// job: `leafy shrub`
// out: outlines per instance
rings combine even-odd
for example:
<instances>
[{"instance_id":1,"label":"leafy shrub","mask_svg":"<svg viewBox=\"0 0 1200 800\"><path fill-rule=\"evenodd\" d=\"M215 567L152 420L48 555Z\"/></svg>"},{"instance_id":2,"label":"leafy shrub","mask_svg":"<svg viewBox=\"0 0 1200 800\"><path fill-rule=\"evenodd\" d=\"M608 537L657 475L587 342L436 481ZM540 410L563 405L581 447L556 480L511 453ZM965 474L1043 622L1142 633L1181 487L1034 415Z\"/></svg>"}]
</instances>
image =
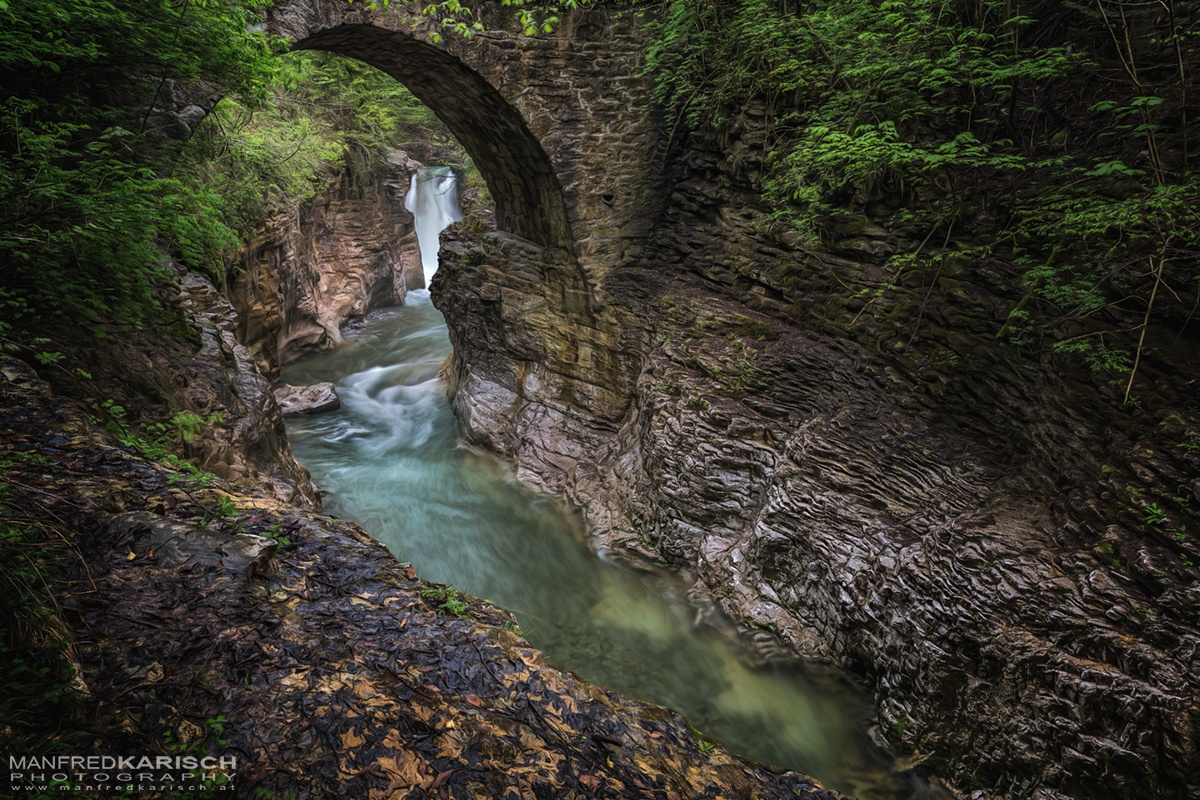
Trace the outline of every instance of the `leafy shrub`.
<instances>
[{"instance_id":1,"label":"leafy shrub","mask_svg":"<svg viewBox=\"0 0 1200 800\"><path fill-rule=\"evenodd\" d=\"M729 140L734 167L754 153L738 134L765 119L768 132L757 154L763 190L777 210L764 221L813 242L839 233L839 218L884 195L901 201L892 223L928 240L935 230L949 243L952 232L985 234L970 255L980 259L1000 254L1022 268L1027 295L1002 333L1021 343L1049 334L1064 351L1079 354L1095 367L1130 372L1128 390L1154 313L1159 313L1167 298L1193 295L1200 249L1200 185L1195 178L1188 126L1196 96L1186 55L1196 34L1195 3L1169 0L1150 9L1101 0L1094 4L1013 3L989 0L966 5L948 0L821 0L804 4L786 0L674 0L653 28L647 67L656 80L655 98L668 110L673 140L702 127ZM1143 312L1140 324L1105 312L1115 300Z\"/></svg>"},{"instance_id":2,"label":"leafy shrub","mask_svg":"<svg viewBox=\"0 0 1200 800\"><path fill-rule=\"evenodd\" d=\"M304 202L337 171L348 169L360 187L377 179L389 151L417 131L442 127L399 83L366 65L316 52L274 57L281 44L257 32L255 10L235 0L49 0L48 5L13 0L0 31L0 259L0 337L11 348L43 314L61 315L103 334L107 325L174 324L168 294L177 278L163 251L187 268L206 272L221 284L227 256L273 207ZM188 142L171 142L153 131L147 109L183 92L219 92L226 95Z\"/></svg>"}]
</instances>

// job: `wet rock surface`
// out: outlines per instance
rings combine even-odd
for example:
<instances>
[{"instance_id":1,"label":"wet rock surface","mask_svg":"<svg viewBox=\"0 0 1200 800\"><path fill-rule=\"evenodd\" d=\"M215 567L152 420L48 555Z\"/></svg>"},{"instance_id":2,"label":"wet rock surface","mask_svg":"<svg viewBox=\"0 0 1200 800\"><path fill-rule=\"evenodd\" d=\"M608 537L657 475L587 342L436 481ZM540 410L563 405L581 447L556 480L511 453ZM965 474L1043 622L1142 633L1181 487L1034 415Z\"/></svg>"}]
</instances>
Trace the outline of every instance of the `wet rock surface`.
<instances>
[{"instance_id":1,"label":"wet rock surface","mask_svg":"<svg viewBox=\"0 0 1200 800\"><path fill-rule=\"evenodd\" d=\"M681 717L666 709L634 702L551 669L514 629L509 614L490 605L422 581L355 525L298 509L260 491L241 491L220 481L204 487L179 483L172 469L91 439L86 419L18 362L6 359L0 384L0 441L5 451L25 453L9 467L10 505L72 532L81 558L67 558L60 602L74 635L84 681L98 710L80 754L162 753L165 737L192 752L237 757L232 783L240 797L256 790L301 798L386 797L589 797L838 798L802 776L754 765L700 740ZM206 721L222 718L224 744L215 742Z\"/></svg>"},{"instance_id":2,"label":"wet rock surface","mask_svg":"<svg viewBox=\"0 0 1200 800\"><path fill-rule=\"evenodd\" d=\"M948 236L936 266L896 271L883 263L889 254L936 248L939 237L893 225L900 196L861 197L843 219L824 220L822 246L806 249L761 230L757 156L771 143L761 112L749 108L722 143L696 139L674 152L647 110L636 24L574 15L543 43L490 23L478 49L451 39L434 49L428 23L410 25L396 3L385 20L358 4L313 0L270 11L272 28L298 42L364 58L412 84L475 152L497 199L500 225L517 236L493 237L476 254L445 266L433 288L454 337L453 398L470 441L517 458L522 477L571 496L585 509L601 543L692 570L698 596L714 596L765 651L830 659L870 681L887 737L914 762L951 779L969 796L1056 799L1065 797L1192 798L1200 771L1198 677L1200 426L1194 388L1200 377L1194 339L1175 330L1150 329L1138 407L1122 407L1101 379L1037 348L1009 349L995 337L1018 298L1016 270L1001 261L960 258ZM222 595L255 621L209 615L211 630L247 631L214 645L243 682L263 658L285 678L312 664L302 693L356 705L356 669L422 687L417 673L353 658L376 644L317 652L317 627L268 658L254 641L262 625L290 631L288 582L277 584L287 600L262 605L261 594ZM313 769L339 791L384 778L333 757L341 733L325 711L310 710L284 728L326 743ZM376 585L331 562L297 577L284 549L279 574L322 603L329 615L367 613L339 589ZM133 642L171 624L175 600L159 599L163 611L114 635L113 653L138 658ZM114 480L101 490L82 489L110 515L132 510L143 490ZM247 316L247 342L284 329L284 302L267 300ZM316 313L287 328L289 347L321 347L337 338ZM207 338L199 375L245 360L223 333ZM187 703L127 677L124 686L151 710ZM469 773L431 770L417 773L428 794ZM232 450L217 448L208 460L231 475L245 474ZM163 517L191 501L168 494L146 507ZM132 549L109 570L120 577L139 563ZM269 441L276 431L270 418L245 430ZM252 463L269 462L270 449L251 437ZM228 693L241 697L232 679L205 667ZM273 526L304 516L275 513ZM252 358L271 369L269 348ZM150 475L130 468L133 485Z\"/></svg>"},{"instance_id":3,"label":"wet rock surface","mask_svg":"<svg viewBox=\"0 0 1200 800\"><path fill-rule=\"evenodd\" d=\"M1191 496L1199 467L1200 415L1185 387L1200 379L1191 343L1175 339L1173 361L1160 349L1139 379L1159 405L1151 412L1121 406L1103 380L1052 354L1017 351L995 336L1019 294L1004 263L947 259L938 273L895 275L880 266L889 253L918 247L920 240L865 214L824 248L802 250L761 232L752 163L739 174L714 143L698 142L682 155L680 179L658 238L641 267L627 267L597 290L605 305L571 308L557 273L527 253L488 239L472 257L444 266L433 287L456 344L451 376L456 407L469 440L517 459L521 478L567 494L584 508L600 547L625 549L697 575L697 590L746 625L746 637L773 658L797 654L835 663L869 680L887 739L913 764L952 781L964 795L1026 798L1188 796L1200 771L1200 606L1200 525Z\"/></svg>"},{"instance_id":4,"label":"wet rock surface","mask_svg":"<svg viewBox=\"0 0 1200 800\"><path fill-rule=\"evenodd\" d=\"M178 272L167 325L109 333L62 327L50 332L66 354L67 367L44 369L43 374L61 392L78 400L112 438L153 440L211 473L225 479L266 489L278 497L305 507L315 507L318 492L292 455L280 409L268 381L258 369L250 349L237 339L239 323L235 310L206 277Z\"/></svg>"},{"instance_id":5,"label":"wet rock surface","mask_svg":"<svg viewBox=\"0 0 1200 800\"><path fill-rule=\"evenodd\" d=\"M307 353L333 348L341 339L341 329L346 323L363 319L372 308L402 303L408 288L421 288L423 281L412 216L402 205L412 175L420 165L398 150L388 161L390 172L377 186L355 187L348 176L330 176L330 186L308 206L279 209L263 222L241 252L229 286L229 299L238 311L238 339L247 345L263 375L276 376L279 367Z\"/></svg>"},{"instance_id":6,"label":"wet rock surface","mask_svg":"<svg viewBox=\"0 0 1200 800\"><path fill-rule=\"evenodd\" d=\"M276 387L273 392L284 416L317 413L338 409L341 405L341 399L337 396L334 384L326 382L307 386L297 386L287 385Z\"/></svg>"}]
</instances>

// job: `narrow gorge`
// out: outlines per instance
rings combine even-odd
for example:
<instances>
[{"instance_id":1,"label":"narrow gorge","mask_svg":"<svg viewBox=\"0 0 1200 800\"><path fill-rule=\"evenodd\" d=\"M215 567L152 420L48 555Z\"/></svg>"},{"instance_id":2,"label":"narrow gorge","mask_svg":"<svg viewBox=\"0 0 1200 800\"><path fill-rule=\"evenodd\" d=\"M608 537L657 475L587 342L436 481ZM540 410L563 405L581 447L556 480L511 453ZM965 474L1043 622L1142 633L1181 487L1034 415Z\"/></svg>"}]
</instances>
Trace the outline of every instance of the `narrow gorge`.
<instances>
[{"instance_id":1,"label":"narrow gorge","mask_svg":"<svg viewBox=\"0 0 1200 800\"><path fill-rule=\"evenodd\" d=\"M578 512L579 536L608 562L671 578L690 628L722 631L744 659L769 670L852 676L866 691L871 725L851 726L892 760L891 796L1027 800L1200 797L1200 393L1200 348L1190 295L1163 291L1156 320L1117 297L1107 307L1138 347L1134 391L1012 326L1040 284L1020 276L1020 251L958 221L932 228L913 223L905 188L878 182L844 197L813 239L769 222L778 210L767 198L779 126L763 97L742 97L719 132L663 114L646 67L656 9L602 3L562 14L556 28L532 37L501 3L478 4L479 34L462 38L402 2L378 10L329 0L311 0L265 10L264 25L297 49L333 52L379 67L436 112L477 165L492 200L447 230L432 281L405 200L421 163L395 150L383 179L364 188L343 176L303 206L277 208L240 252L223 287L180 267L178 305L189 321L185 342L162 345L149 332L79 341L73 356L93 383L5 357L3 426L8 483L24 506L82 533L59 599L80 680L97 707L80 752L149 751L168 719L186 744L237 753L236 791L276 797L839 797L806 776L732 755L697 720L590 684L528 645L509 611L426 579L356 525L318 513L325 484L293 457L273 387L334 378L324 359L360 348L382 318L442 313L451 345L440 373L464 448L484 473L504 459L524 496L554 498ZM217 421L180 446L215 482L197 488L172 477L180 467L146 457L82 402L99 385L132 420L164 408ZM429 385L421 404L441 403L433 348L403 375L373 362L353 368L389 392ZM636 613L610 597L614 620L636 625ZM1165 269L1163 260L1139 280L1158 291ZM848 794L877 791L867 780L836 786ZM332 458L361 469L367 456L340 453ZM343 514L341 485L326 505Z\"/></svg>"}]
</instances>

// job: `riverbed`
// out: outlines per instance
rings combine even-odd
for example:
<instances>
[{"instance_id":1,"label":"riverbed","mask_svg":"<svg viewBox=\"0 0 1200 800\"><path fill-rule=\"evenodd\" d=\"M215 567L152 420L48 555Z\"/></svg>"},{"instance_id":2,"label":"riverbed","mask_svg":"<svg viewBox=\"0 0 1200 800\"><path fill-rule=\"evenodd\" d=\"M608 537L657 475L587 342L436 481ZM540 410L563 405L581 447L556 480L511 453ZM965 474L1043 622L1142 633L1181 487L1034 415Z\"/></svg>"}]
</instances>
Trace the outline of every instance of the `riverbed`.
<instances>
[{"instance_id":1,"label":"riverbed","mask_svg":"<svg viewBox=\"0 0 1200 800\"><path fill-rule=\"evenodd\" d=\"M374 312L366 324L347 329L342 347L285 368L283 378L294 385L333 381L344 404L337 412L292 418L287 429L296 455L325 493L326 512L355 521L426 578L490 600L513 611L526 637L557 667L636 698L676 708L698 729L740 755L813 775L830 787L866 800L892 800L924 794L911 776L896 776L865 733L870 706L849 679L825 669L761 665L737 643L731 627L697 626L682 582L658 571L632 569L606 562L588 548L582 519L559 500L536 494L513 479L507 464L459 444L456 423L438 370L451 352L444 321L425 291L413 291L405 306Z\"/></svg>"}]
</instances>

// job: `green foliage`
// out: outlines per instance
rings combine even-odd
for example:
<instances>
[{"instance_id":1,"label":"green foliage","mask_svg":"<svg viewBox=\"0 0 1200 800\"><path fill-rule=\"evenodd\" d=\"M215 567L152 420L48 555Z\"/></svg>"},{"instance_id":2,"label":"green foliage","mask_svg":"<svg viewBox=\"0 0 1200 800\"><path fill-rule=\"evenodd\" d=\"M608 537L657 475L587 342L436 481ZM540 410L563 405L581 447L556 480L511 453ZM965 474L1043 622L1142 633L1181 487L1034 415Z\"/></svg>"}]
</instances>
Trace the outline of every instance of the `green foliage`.
<instances>
[{"instance_id":1,"label":"green foliage","mask_svg":"<svg viewBox=\"0 0 1200 800\"><path fill-rule=\"evenodd\" d=\"M902 186L911 193L936 188L949 193L937 215L943 218L975 187L964 180L981 168L991 172L1022 171L1030 166L998 117L982 124L980 97L1000 103L1012 82L1059 79L1087 64L1086 57L1058 48L1013 45L1028 19L1006 16L1004 2L979 3L978 18L969 22L945 0L869 3L858 0L827 0L804 7L777 0L684 1L671 3L666 19L659 24L647 63L657 82L656 98L680 120L721 130L735 126L746 103L758 103L778 131L764 184L771 198L802 210L790 212L792 223L810 231L816 219L839 208L849 195Z\"/></svg>"},{"instance_id":2,"label":"green foliage","mask_svg":"<svg viewBox=\"0 0 1200 800\"><path fill-rule=\"evenodd\" d=\"M1195 293L1196 262L1200 254L1200 188L1189 163L1192 76L1185 55L1195 34L1195 3L1169 0L1150 10L1107 1L1058 7L987 0L966 5L948 0L820 0L803 4L786 0L674 0L654 25L647 69L656 81L655 98L668 112L672 138L702 127L729 140L733 166L756 157L764 192L776 209L764 222L792 231L808 242L838 237L840 220L878 197L889 196L904 207L891 222L919 239L934 231L987 233L993 244L970 255L989 259L998 249L1022 268L1028 292L1001 333L1015 343L1060 339L1060 351L1082 356L1094 368L1133 374L1142 353L1145 331L1163 298ZM1144 312L1135 344L1115 333L1130 333L1129 322L1109 314L1114 300ZM756 155L738 134L766 118L768 133Z\"/></svg>"},{"instance_id":3,"label":"green foliage","mask_svg":"<svg viewBox=\"0 0 1200 800\"><path fill-rule=\"evenodd\" d=\"M151 430L164 437L172 434L176 435L184 442L189 442L198 436L204 427L223 423L224 419L221 413L215 412L205 417L189 412L177 412L167 423L150 426Z\"/></svg>"},{"instance_id":4,"label":"green foliage","mask_svg":"<svg viewBox=\"0 0 1200 800\"><path fill-rule=\"evenodd\" d=\"M596 0L564 0L559 6L523 0L502 0L502 6L512 7L524 34L528 36L550 33L555 29L560 21L559 14L564 10L573 10L592 5ZM468 39L483 30L482 23L477 21L472 7L458 0L442 0L422 7L421 14L439 21L443 30ZM365 0L370 8L386 7L389 0ZM433 34L434 42L441 41L441 34Z\"/></svg>"},{"instance_id":5,"label":"green foliage","mask_svg":"<svg viewBox=\"0 0 1200 800\"><path fill-rule=\"evenodd\" d=\"M88 325L114 320L135 325L160 320L170 312L160 291L174 280L157 246L161 238L173 242L186 265L202 268L235 241L231 231L208 212L212 194L190 191L168 172L171 147L151 146L148 109L168 91L168 77L184 88L206 82L237 92L256 92L272 69L267 40L248 30L250 10L230 0L175 2L168 0L50 0L46 3L12 0L10 18L0 29L0 259L6 266L0 284L0 305L5 311L0 337L12 334L38 315L61 314Z\"/></svg>"},{"instance_id":6,"label":"green foliage","mask_svg":"<svg viewBox=\"0 0 1200 800\"><path fill-rule=\"evenodd\" d=\"M226 226L246 238L273 208L303 205L339 173L347 172L357 188L374 184L383 173L388 153L415 139L427 139L444 130L437 118L394 79L363 63L325 53L304 51L283 56L265 97L228 97L204 121L177 165L176 173L196 192L209 192L210 208Z\"/></svg>"},{"instance_id":7,"label":"green foliage","mask_svg":"<svg viewBox=\"0 0 1200 800\"><path fill-rule=\"evenodd\" d=\"M0 718L6 722L0 728L0 748L8 752L29 752L50 753L68 747L59 729L80 710L82 698L72 685L74 670L68 654L69 637L56 602L51 580L54 557L69 545L66 539L27 519L28 515L14 500L12 466L20 461L42 470L52 465L40 455L9 452L0 461L0 662L6 666L0 684Z\"/></svg>"},{"instance_id":8,"label":"green foliage","mask_svg":"<svg viewBox=\"0 0 1200 800\"><path fill-rule=\"evenodd\" d=\"M271 539L277 542L281 547L285 547L291 544L290 538L284 535L282 525L276 523L266 530L258 533L258 535Z\"/></svg>"},{"instance_id":9,"label":"green foliage","mask_svg":"<svg viewBox=\"0 0 1200 800\"><path fill-rule=\"evenodd\" d=\"M41 317L60 314L102 338L111 327L153 325L165 331L181 328L170 300L178 277L171 259L186 268L205 272L221 285L228 256L273 208L302 203L344 169L360 187L378 179L389 151L423 131L443 129L438 120L394 80L363 64L316 52L274 57L279 45L256 31L257 13L241 0L86 0L34 5L28 0L13 0L13 24L0 28L0 259L0 343L6 351L27 348ZM218 89L226 95L187 142L172 141L153 129L151 106L177 104L181 97L212 95ZM51 348L37 347L33 353L43 365L55 366L62 357Z\"/></svg>"},{"instance_id":10,"label":"green foliage","mask_svg":"<svg viewBox=\"0 0 1200 800\"><path fill-rule=\"evenodd\" d=\"M236 517L240 515L241 511L228 495L221 495L214 504L212 510L215 515L222 518L229 517Z\"/></svg>"},{"instance_id":11,"label":"green foliage","mask_svg":"<svg viewBox=\"0 0 1200 800\"><path fill-rule=\"evenodd\" d=\"M441 613L452 615L465 619L471 617L465 601L466 596L452 587L438 586L428 586L420 590L421 596L432 600L436 603L437 610Z\"/></svg>"},{"instance_id":12,"label":"green foliage","mask_svg":"<svg viewBox=\"0 0 1200 800\"><path fill-rule=\"evenodd\" d=\"M90 419L93 424L102 427L123 446L138 451L149 460L167 463L178 469L185 479L200 485L205 485L214 477L187 460L176 455L176 451L196 437L205 426L223 424L224 418L218 411L204 417L188 412L178 412L165 422L150 423L139 428L129 420L126 409L111 399L100 401L91 401L92 410L98 413Z\"/></svg>"}]
</instances>

